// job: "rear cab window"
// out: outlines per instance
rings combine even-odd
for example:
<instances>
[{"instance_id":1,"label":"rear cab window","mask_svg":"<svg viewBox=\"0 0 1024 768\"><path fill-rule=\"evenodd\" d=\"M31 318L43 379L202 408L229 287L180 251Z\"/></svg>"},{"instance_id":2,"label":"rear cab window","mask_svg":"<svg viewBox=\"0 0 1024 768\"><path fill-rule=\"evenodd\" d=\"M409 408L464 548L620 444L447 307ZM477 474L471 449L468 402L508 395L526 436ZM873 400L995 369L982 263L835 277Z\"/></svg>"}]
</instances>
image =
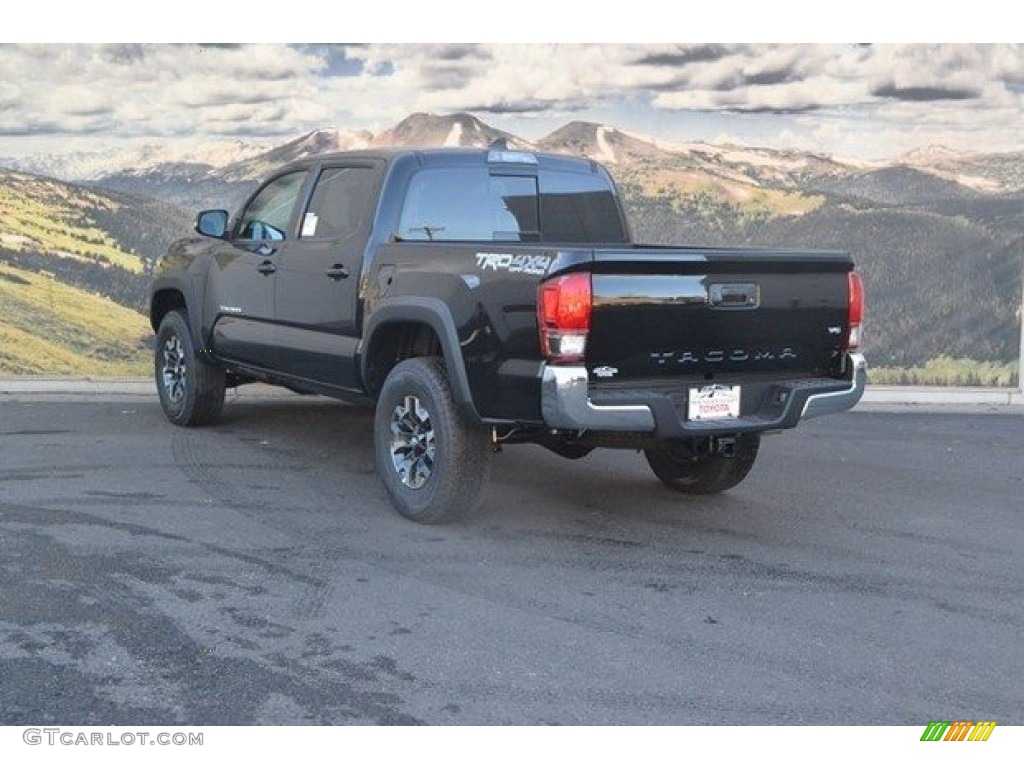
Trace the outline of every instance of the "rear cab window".
<instances>
[{"instance_id":1,"label":"rear cab window","mask_svg":"<svg viewBox=\"0 0 1024 768\"><path fill-rule=\"evenodd\" d=\"M529 173L507 172L482 164L452 167L429 167L418 170L412 177L407 190L397 234L401 241L456 241L551 242L583 244L628 242L618 202L608 178L581 166L580 171L542 168Z\"/></svg>"},{"instance_id":2,"label":"rear cab window","mask_svg":"<svg viewBox=\"0 0 1024 768\"><path fill-rule=\"evenodd\" d=\"M625 243L627 239L618 203L609 181L603 176L593 172L549 171L541 170L539 174L540 200L540 210L544 239L549 242L582 243Z\"/></svg>"},{"instance_id":3,"label":"rear cab window","mask_svg":"<svg viewBox=\"0 0 1024 768\"><path fill-rule=\"evenodd\" d=\"M491 175L486 168L472 167L428 168L417 172L410 182L399 226L399 238L411 241L534 241L539 240L537 179L532 176Z\"/></svg>"}]
</instances>

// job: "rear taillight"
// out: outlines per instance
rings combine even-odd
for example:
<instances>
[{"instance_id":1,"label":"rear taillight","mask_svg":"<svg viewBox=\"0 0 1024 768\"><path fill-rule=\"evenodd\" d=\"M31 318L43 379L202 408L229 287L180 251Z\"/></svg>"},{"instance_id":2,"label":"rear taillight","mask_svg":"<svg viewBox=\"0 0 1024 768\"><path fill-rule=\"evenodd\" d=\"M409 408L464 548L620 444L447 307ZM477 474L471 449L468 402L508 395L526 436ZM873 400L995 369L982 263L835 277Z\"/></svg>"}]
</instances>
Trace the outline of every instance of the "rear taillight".
<instances>
[{"instance_id":1,"label":"rear taillight","mask_svg":"<svg viewBox=\"0 0 1024 768\"><path fill-rule=\"evenodd\" d=\"M865 305L864 291L862 279L857 272L851 271L848 276L848 330L845 347L849 352L858 350L862 342L863 324Z\"/></svg>"},{"instance_id":2,"label":"rear taillight","mask_svg":"<svg viewBox=\"0 0 1024 768\"><path fill-rule=\"evenodd\" d=\"M538 319L542 354L551 362L578 362L584 359L587 335L590 327L592 303L591 279L589 273L573 273L551 279L541 284L538 290Z\"/></svg>"}]
</instances>

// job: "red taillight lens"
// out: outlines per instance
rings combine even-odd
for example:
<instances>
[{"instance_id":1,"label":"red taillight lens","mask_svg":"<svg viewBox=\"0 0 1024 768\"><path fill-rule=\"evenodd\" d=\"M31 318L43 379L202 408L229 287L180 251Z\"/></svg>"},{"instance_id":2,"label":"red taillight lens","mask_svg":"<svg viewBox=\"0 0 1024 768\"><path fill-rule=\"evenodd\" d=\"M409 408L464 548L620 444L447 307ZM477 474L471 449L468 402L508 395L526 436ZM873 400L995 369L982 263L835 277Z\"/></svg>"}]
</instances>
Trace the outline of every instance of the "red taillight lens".
<instances>
[{"instance_id":1,"label":"red taillight lens","mask_svg":"<svg viewBox=\"0 0 1024 768\"><path fill-rule=\"evenodd\" d=\"M538 290L538 318L542 355L554 362L573 362L582 360L585 353L586 340L590 325L592 302L591 278L589 273L571 273L542 283Z\"/></svg>"},{"instance_id":2,"label":"red taillight lens","mask_svg":"<svg viewBox=\"0 0 1024 768\"><path fill-rule=\"evenodd\" d=\"M857 272L851 271L848 276L848 331L846 343L846 348L849 352L858 350L862 342L865 301L863 283L861 277Z\"/></svg>"}]
</instances>

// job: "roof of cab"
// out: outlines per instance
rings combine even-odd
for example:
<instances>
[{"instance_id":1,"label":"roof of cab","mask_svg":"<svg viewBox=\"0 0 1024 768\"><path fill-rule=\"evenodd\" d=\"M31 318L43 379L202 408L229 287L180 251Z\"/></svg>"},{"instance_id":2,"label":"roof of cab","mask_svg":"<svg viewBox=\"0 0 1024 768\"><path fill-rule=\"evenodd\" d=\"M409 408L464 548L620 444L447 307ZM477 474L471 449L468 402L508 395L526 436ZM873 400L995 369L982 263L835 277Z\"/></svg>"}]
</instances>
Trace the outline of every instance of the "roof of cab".
<instances>
[{"instance_id":1,"label":"roof of cab","mask_svg":"<svg viewBox=\"0 0 1024 768\"><path fill-rule=\"evenodd\" d=\"M530 162L518 162L511 158L517 155L528 155L536 159L536 165L542 166L563 165L589 166L596 170L598 164L585 157L513 149L460 147L424 148L388 148L387 147L336 152L307 156L281 166L280 171L289 168L308 168L316 165L357 160L382 160L390 165L400 158L407 157L418 157L424 165L443 163L446 159L464 161L475 157L485 163L490 162L503 165L534 165ZM500 152L506 156L502 160L488 161L492 152Z\"/></svg>"}]
</instances>

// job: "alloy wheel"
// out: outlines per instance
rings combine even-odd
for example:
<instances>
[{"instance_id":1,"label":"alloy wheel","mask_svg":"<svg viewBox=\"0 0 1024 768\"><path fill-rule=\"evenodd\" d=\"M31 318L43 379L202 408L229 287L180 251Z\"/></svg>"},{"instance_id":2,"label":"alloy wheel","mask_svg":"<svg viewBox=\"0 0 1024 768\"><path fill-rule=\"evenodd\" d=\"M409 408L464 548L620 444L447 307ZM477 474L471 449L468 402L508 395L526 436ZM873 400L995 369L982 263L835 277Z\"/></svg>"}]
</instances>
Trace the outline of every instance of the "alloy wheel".
<instances>
[{"instance_id":1,"label":"alloy wheel","mask_svg":"<svg viewBox=\"0 0 1024 768\"><path fill-rule=\"evenodd\" d=\"M432 475L436 454L435 434L429 413L417 396L406 395L402 404L395 407L391 417L391 435L390 454L395 471L404 485L416 491L426 485Z\"/></svg>"},{"instance_id":2,"label":"alloy wheel","mask_svg":"<svg viewBox=\"0 0 1024 768\"><path fill-rule=\"evenodd\" d=\"M187 371L184 348L178 335L172 334L165 341L163 347L163 355L162 376L164 391L169 401L173 403L178 403L184 398Z\"/></svg>"}]
</instances>

